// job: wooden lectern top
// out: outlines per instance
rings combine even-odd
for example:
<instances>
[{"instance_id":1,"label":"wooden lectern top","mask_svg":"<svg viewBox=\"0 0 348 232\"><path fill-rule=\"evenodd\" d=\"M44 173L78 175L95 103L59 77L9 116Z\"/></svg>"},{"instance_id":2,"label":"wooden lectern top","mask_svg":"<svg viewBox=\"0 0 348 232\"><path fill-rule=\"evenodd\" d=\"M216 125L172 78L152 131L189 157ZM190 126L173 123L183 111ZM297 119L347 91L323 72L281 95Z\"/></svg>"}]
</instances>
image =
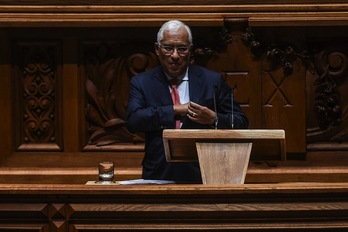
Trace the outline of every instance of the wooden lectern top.
<instances>
[{"instance_id":1,"label":"wooden lectern top","mask_svg":"<svg viewBox=\"0 0 348 232\"><path fill-rule=\"evenodd\" d=\"M257 161L282 161L286 160L285 131L280 129L216 129L218 130L210 129L167 129L163 131L163 140L167 161L172 162L179 162L198 161L196 145L197 142L218 143L252 143L252 148L250 160Z\"/></svg>"}]
</instances>

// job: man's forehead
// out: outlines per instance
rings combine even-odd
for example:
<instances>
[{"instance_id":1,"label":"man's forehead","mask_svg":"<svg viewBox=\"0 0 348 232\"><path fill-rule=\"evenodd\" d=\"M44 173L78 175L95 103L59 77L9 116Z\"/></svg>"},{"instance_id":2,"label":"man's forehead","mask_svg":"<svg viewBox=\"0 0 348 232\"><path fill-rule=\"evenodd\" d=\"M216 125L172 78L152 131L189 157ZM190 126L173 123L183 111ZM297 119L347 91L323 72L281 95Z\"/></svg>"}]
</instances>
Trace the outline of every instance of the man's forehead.
<instances>
[{"instance_id":1,"label":"man's forehead","mask_svg":"<svg viewBox=\"0 0 348 232\"><path fill-rule=\"evenodd\" d=\"M187 31L183 28L179 29L181 30L174 30L176 31L170 30L168 30L164 31L163 36L163 41L176 41L182 43L187 43L189 42L188 35Z\"/></svg>"}]
</instances>

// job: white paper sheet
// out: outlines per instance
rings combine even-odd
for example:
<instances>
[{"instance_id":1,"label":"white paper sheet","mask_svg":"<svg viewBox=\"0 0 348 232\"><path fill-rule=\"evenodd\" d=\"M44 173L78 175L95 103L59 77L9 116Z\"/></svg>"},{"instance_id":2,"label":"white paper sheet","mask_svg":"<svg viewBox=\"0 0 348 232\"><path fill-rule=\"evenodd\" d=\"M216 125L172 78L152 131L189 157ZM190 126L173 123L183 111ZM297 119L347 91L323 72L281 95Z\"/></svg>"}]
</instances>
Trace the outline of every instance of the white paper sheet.
<instances>
[{"instance_id":1,"label":"white paper sheet","mask_svg":"<svg viewBox=\"0 0 348 232\"><path fill-rule=\"evenodd\" d=\"M151 180L139 179L136 179L132 180L128 180L122 181L118 181L119 184L124 185L129 185L146 184L175 184L175 182L174 181L164 180Z\"/></svg>"}]
</instances>

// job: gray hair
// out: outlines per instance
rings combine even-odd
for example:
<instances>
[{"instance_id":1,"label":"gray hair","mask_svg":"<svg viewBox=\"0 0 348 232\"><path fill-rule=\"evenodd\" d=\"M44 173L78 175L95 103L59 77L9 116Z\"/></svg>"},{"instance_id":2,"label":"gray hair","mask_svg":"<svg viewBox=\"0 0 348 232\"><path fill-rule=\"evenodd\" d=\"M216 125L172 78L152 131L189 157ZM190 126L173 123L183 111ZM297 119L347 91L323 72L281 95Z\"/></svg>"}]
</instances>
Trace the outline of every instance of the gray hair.
<instances>
[{"instance_id":1,"label":"gray hair","mask_svg":"<svg viewBox=\"0 0 348 232\"><path fill-rule=\"evenodd\" d=\"M164 35L163 37L164 31L170 30L168 31L177 31L182 28L185 28L188 34L188 38L191 45L192 43L192 35L191 30L187 25L182 22L178 20L172 20L163 24L159 31L157 35L157 43L160 44L160 43L163 39Z\"/></svg>"}]
</instances>

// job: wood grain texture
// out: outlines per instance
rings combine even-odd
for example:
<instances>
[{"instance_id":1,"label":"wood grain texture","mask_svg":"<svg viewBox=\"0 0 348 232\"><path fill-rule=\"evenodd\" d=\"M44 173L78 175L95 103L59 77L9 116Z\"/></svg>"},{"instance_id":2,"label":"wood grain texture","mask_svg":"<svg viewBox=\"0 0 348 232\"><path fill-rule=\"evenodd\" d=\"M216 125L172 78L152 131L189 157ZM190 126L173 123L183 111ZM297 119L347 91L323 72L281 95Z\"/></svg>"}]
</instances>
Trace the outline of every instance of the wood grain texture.
<instances>
[{"instance_id":1,"label":"wood grain texture","mask_svg":"<svg viewBox=\"0 0 348 232\"><path fill-rule=\"evenodd\" d=\"M101 231L110 230L114 231L135 230L179 230L201 231L203 227L206 231L227 230L244 230L255 231L282 230L290 228L294 230L343 230L348 228L347 218L348 214L348 187L346 183L327 184L319 183L290 183L288 184L207 185L140 185L133 186L111 185L98 186L82 185L18 185L0 184L0 229L10 231L17 229L27 230L72 232L73 231Z\"/></svg>"},{"instance_id":2,"label":"wood grain texture","mask_svg":"<svg viewBox=\"0 0 348 232\"><path fill-rule=\"evenodd\" d=\"M253 143L253 147L251 159L261 161L269 160L274 161L281 160L286 161L286 151L285 132L284 130L270 129L271 130L260 129L250 130L252 129L232 130L203 130L187 129L183 130L167 129L163 131L163 139L167 160L176 162L181 161L197 160L196 142L200 142L219 143L217 142L230 143Z\"/></svg>"},{"instance_id":3,"label":"wood grain texture","mask_svg":"<svg viewBox=\"0 0 348 232\"><path fill-rule=\"evenodd\" d=\"M53 27L87 27L96 26L101 27L120 26L125 23L129 26L155 25L157 26L170 18L174 18L186 21L192 25L222 25L225 19L242 19L250 21L251 25L260 26L278 25L281 26L347 25L347 14L348 4L343 1L337 1L333 2L327 1L315 1L310 0L302 1L230 1L220 0L212 2L210 1L169 1L157 0L141 1L137 0L129 1L117 1L116 3L112 1L71 1L67 2L47 1L39 1L17 1L14 3L10 1L2 1L0 5L0 25L3 27L40 27L44 26ZM320 16L315 12L321 12Z\"/></svg>"},{"instance_id":4,"label":"wood grain texture","mask_svg":"<svg viewBox=\"0 0 348 232\"><path fill-rule=\"evenodd\" d=\"M245 178L247 171L248 166L252 147L252 143L204 143L198 142L197 144L196 142L199 163L202 176L203 184L244 184Z\"/></svg>"}]
</instances>

